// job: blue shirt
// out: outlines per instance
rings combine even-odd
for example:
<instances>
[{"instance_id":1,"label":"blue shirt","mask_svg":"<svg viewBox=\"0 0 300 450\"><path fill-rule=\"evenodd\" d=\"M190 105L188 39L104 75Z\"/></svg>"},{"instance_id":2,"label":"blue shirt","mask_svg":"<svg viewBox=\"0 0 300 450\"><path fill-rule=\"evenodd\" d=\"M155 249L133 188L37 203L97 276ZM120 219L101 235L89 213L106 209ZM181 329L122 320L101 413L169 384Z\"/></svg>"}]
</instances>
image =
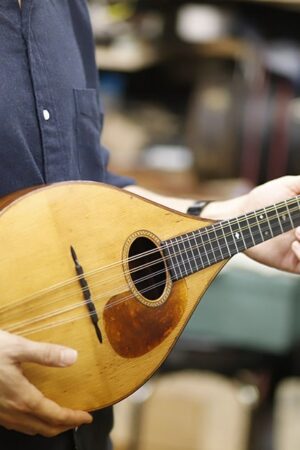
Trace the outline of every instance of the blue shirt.
<instances>
[{"instance_id":1,"label":"blue shirt","mask_svg":"<svg viewBox=\"0 0 300 450\"><path fill-rule=\"evenodd\" d=\"M21 11L17 0L0 0L0 150L1 154L0 175L0 196L24 187L66 180L86 179L105 182L123 186L131 181L115 176L106 171L108 152L100 146L100 135L103 122L103 113L100 100L98 74L95 63L93 39L85 0L24 0Z\"/></svg>"},{"instance_id":2,"label":"blue shirt","mask_svg":"<svg viewBox=\"0 0 300 450\"><path fill-rule=\"evenodd\" d=\"M103 113L100 100L98 74L95 63L93 38L85 0L23 0L21 10L17 0L0 0L0 196L30 186L66 180L86 179L105 182L123 187L132 180L112 175L107 170L108 152L100 146L100 137L103 121ZM78 449L106 449L106 437L110 429L112 420L111 411L107 409L97 413L93 426L84 426L73 436L68 433L53 439L26 436L0 428L0 445L7 450L19 448L65 450L74 437Z\"/></svg>"}]
</instances>

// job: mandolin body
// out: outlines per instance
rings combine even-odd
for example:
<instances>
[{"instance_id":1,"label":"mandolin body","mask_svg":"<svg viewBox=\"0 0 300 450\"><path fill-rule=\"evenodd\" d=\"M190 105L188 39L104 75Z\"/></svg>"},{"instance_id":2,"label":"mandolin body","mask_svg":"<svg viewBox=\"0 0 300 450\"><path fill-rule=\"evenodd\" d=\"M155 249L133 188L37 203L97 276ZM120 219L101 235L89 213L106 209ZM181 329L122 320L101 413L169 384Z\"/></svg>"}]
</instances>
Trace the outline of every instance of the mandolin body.
<instances>
[{"instance_id":1,"label":"mandolin body","mask_svg":"<svg viewBox=\"0 0 300 450\"><path fill-rule=\"evenodd\" d=\"M88 410L93 410L113 404L132 393L150 377L165 359L185 326L203 294L227 260L223 261L178 281L172 282L166 274L166 290L156 299L147 299L143 303L143 295L137 295L126 262L133 236L148 236L156 242L162 241L209 224L209 222L188 216L158 205L127 192L103 184L91 182L66 182L44 187L2 199L0 219L0 328L37 341L49 342L72 347L78 351L78 361L70 368L51 368L33 364L23 364L24 373L45 395L63 406ZM95 309L100 337L89 313L87 302L87 291ZM83 274L79 278L71 246L76 253ZM88 292L79 282L84 278L87 284Z\"/></svg>"}]
</instances>

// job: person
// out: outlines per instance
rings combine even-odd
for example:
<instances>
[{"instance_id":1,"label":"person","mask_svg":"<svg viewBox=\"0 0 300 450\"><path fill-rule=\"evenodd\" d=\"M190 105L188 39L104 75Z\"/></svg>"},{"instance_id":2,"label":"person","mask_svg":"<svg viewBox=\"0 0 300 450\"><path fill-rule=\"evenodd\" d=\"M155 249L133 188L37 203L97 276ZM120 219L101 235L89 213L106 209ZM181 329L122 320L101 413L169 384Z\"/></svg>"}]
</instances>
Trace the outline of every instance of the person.
<instances>
[{"instance_id":1,"label":"person","mask_svg":"<svg viewBox=\"0 0 300 450\"><path fill-rule=\"evenodd\" d=\"M99 144L103 118L99 90L98 75L94 58L94 47L86 0L0 0L0 84L1 89L0 112L0 196L31 186L62 181L83 179L100 181L127 189L178 210L186 211L192 200L162 197L133 184L132 180L112 174L107 170L108 152ZM63 367L76 363L76 351L60 346L36 342L2 331L0 335L0 447L9 450L106 450L112 447L108 437L112 424L112 413L110 408L90 414L84 411L74 411L60 406L43 396L22 374L21 362L31 362L43 365ZM285 199L300 193L300 176L279 179L257 188L242 197L222 202L213 202L206 206L202 214L208 218L219 219L230 217ZM283 270L300 273L300 228L249 250L249 256L261 262Z\"/></svg>"}]
</instances>

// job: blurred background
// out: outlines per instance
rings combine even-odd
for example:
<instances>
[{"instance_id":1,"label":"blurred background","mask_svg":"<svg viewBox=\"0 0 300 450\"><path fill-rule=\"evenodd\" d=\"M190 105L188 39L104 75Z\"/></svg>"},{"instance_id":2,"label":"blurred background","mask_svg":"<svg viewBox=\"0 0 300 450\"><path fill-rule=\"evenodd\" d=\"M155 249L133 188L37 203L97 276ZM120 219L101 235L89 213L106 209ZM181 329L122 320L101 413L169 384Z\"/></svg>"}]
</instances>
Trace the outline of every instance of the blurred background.
<instances>
[{"instance_id":1,"label":"blurred background","mask_svg":"<svg viewBox=\"0 0 300 450\"><path fill-rule=\"evenodd\" d=\"M89 0L94 32L105 120L103 142L111 151L111 169L119 173L132 176L143 186L164 194L186 197L217 199L233 197L249 191L253 186L283 175L300 174L300 0L221 1L155 0ZM207 292L174 349L156 375L139 391L116 406L113 439L117 450L300 450L300 277L277 272L254 263L242 255L234 258L221 273Z\"/></svg>"}]
</instances>

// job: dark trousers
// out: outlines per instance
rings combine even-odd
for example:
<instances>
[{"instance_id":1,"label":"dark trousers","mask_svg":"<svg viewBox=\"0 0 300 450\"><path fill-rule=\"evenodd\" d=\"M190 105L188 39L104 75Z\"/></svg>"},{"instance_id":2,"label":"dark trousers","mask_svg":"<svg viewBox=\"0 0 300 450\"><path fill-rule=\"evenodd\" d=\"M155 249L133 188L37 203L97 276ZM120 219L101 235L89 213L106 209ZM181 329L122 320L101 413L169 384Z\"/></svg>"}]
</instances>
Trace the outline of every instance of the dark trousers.
<instances>
[{"instance_id":1,"label":"dark trousers","mask_svg":"<svg viewBox=\"0 0 300 450\"><path fill-rule=\"evenodd\" d=\"M13 431L9 431L4 428L0 427L0 449L3 450L112 450L111 442L109 438L109 434L112 424L112 411L111 408L99 411L93 413L94 419L93 423L89 425L85 425L79 428L78 431L69 431L52 438L47 438L40 436L30 436Z\"/></svg>"}]
</instances>

